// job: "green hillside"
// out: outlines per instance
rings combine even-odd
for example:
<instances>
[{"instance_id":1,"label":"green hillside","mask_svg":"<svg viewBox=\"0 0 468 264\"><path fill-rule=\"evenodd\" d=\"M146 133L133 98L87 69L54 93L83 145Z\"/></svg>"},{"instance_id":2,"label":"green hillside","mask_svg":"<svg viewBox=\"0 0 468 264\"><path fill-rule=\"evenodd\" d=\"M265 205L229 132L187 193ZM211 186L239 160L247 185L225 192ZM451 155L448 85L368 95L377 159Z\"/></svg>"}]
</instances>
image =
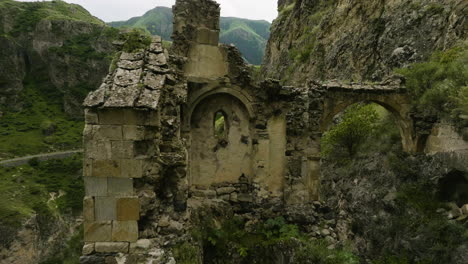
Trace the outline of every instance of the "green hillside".
<instances>
[{"instance_id":1,"label":"green hillside","mask_svg":"<svg viewBox=\"0 0 468 264\"><path fill-rule=\"evenodd\" d=\"M265 46L270 34L270 23L262 20L252 20L230 17L222 17L220 23L221 32L220 39L221 43L236 45L242 53L244 57L249 63L257 65L261 64L263 59ZM173 17L171 8L165 7L156 7L140 17L135 17L125 21L110 22L111 27L135 27L144 29L155 35L159 35L165 40L171 40L171 36L173 28Z\"/></svg>"},{"instance_id":2,"label":"green hillside","mask_svg":"<svg viewBox=\"0 0 468 264\"><path fill-rule=\"evenodd\" d=\"M79 5L69 4L63 1L37 2L18 2L10 0L1 0L0 6L0 160L31 154L81 148L81 133L83 128L81 103L88 92L97 88L106 74L114 52L112 41L119 37L119 30L108 26ZM33 45L38 42L42 45Z\"/></svg>"}]
</instances>

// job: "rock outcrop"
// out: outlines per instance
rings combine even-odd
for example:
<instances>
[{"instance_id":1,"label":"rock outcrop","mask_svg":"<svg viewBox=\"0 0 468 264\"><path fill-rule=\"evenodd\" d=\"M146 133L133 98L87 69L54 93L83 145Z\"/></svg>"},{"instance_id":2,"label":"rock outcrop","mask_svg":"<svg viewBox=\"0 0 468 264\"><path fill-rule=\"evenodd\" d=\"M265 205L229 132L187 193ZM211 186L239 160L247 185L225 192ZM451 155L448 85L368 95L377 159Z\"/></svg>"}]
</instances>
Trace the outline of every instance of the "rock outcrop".
<instances>
[{"instance_id":1,"label":"rock outcrop","mask_svg":"<svg viewBox=\"0 0 468 264\"><path fill-rule=\"evenodd\" d=\"M434 51L447 49L467 37L466 24L467 2L462 0L436 1L425 0L421 1L404 1L344 0L297 0L293 1L279 0L279 16L273 23L262 69L263 76L280 79L289 84L303 84L306 79L320 79L327 80L334 79L360 81L366 80L379 81L392 72L394 68L403 67L411 63L427 59Z\"/></svg>"}]
</instances>

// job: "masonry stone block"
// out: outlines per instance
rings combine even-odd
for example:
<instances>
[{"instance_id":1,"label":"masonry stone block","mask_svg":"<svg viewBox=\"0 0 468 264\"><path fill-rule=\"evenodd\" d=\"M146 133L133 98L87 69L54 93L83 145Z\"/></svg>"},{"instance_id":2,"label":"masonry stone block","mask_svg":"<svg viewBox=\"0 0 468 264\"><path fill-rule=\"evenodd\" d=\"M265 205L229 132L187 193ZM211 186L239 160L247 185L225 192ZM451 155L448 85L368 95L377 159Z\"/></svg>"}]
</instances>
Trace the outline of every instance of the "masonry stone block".
<instances>
[{"instance_id":1,"label":"masonry stone block","mask_svg":"<svg viewBox=\"0 0 468 264\"><path fill-rule=\"evenodd\" d=\"M98 111L99 124L104 125L119 125L124 124L123 111L124 110L118 109L103 109Z\"/></svg>"},{"instance_id":2,"label":"masonry stone block","mask_svg":"<svg viewBox=\"0 0 468 264\"><path fill-rule=\"evenodd\" d=\"M139 239L138 241L134 243L130 243L129 253L134 253L139 254L147 252L147 251L152 245L152 244L151 240L147 239Z\"/></svg>"},{"instance_id":3,"label":"masonry stone block","mask_svg":"<svg viewBox=\"0 0 468 264\"><path fill-rule=\"evenodd\" d=\"M121 241L132 242L136 242L138 238L138 228L137 221L113 221L112 224L112 241Z\"/></svg>"},{"instance_id":4,"label":"masonry stone block","mask_svg":"<svg viewBox=\"0 0 468 264\"><path fill-rule=\"evenodd\" d=\"M125 160L121 160L122 172L122 177L127 178L139 178L143 177L143 171L144 161L142 160L131 159L127 159Z\"/></svg>"},{"instance_id":5,"label":"masonry stone block","mask_svg":"<svg viewBox=\"0 0 468 264\"><path fill-rule=\"evenodd\" d=\"M107 196L107 190L108 188L107 183L107 179L106 178L94 177L84 177L85 192L86 196Z\"/></svg>"},{"instance_id":6,"label":"masonry stone block","mask_svg":"<svg viewBox=\"0 0 468 264\"><path fill-rule=\"evenodd\" d=\"M122 221L126 221L139 220L140 206L139 202L138 197L127 197L123 198L118 198L117 201L117 220Z\"/></svg>"},{"instance_id":7,"label":"masonry stone block","mask_svg":"<svg viewBox=\"0 0 468 264\"><path fill-rule=\"evenodd\" d=\"M160 125L160 115L159 111L151 111L148 116L148 120L147 125L152 126L159 127Z\"/></svg>"},{"instance_id":8,"label":"masonry stone block","mask_svg":"<svg viewBox=\"0 0 468 264\"><path fill-rule=\"evenodd\" d=\"M107 178L108 190L108 195L111 196L115 197L130 196L134 195L133 182L133 180L129 178Z\"/></svg>"},{"instance_id":9,"label":"masonry stone block","mask_svg":"<svg viewBox=\"0 0 468 264\"><path fill-rule=\"evenodd\" d=\"M92 169L92 173L94 177L121 177L121 161L119 160L96 160L93 162Z\"/></svg>"},{"instance_id":10,"label":"masonry stone block","mask_svg":"<svg viewBox=\"0 0 468 264\"><path fill-rule=\"evenodd\" d=\"M128 140L124 141L112 141L111 144L111 153L112 151L111 158L114 159L130 159L134 157L134 145L133 141L129 141Z\"/></svg>"},{"instance_id":11,"label":"masonry stone block","mask_svg":"<svg viewBox=\"0 0 468 264\"><path fill-rule=\"evenodd\" d=\"M85 196L83 200L83 216L85 221L91 222L95 220L95 216L94 213L95 209L94 202L94 198L89 196Z\"/></svg>"},{"instance_id":12,"label":"masonry stone block","mask_svg":"<svg viewBox=\"0 0 468 264\"><path fill-rule=\"evenodd\" d=\"M145 111L132 110L126 109L123 114L124 118L124 124L129 125L144 125L147 123L148 113L149 112Z\"/></svg>"},{"instance_id":13,"label":"masonry stone block","mask_svg":"<svg viewBox=\"0 0 468 264\"><path fill-rule=\"evenodd\" d=\"M87 242L94 242L99 241L104 242L111 241L112 237L112 222L110 221L102 221L86 222L85 220L84 225L84 241Z\"/></svg>"},{"instance_id":14,"label":"masonry stone block","mask_svg":"<svg viewBox=\"0 0 468 264\"><path fill-rule=\"evenodd\" d=\"M82 254L85 255L89 255L93 253L94 253L95 249L95 243L85 243L82 250Z\"/></svg>"},{"instance_id":15,"label":"masonry stone block","mask_svg":"<svg viewBox=\"0 0 468 264\"><path fill-rule=\"evenodd\" d=\"M111 146L111 142L107 140L87 140L85 144L85 157L88 158L92 159L101 160L110 159L112 151Z\"/></svg>"},{"instance_id":16,"label":"masonry stone block","mask_svg":"<svg viewBox=\"0 0 468 264\"><path fill-rule=\"evenodd\" d=\"M84 112L85 120L86 124L98 124L99 122L98 114L93 110L89 109L85 109Z\"/></svg>"},{"instance_id":17,"label":"masonry stone block","mask_svg":"<svg viewBox=\"0 0 468 264\"><path fill-rule=\"evenodd\" d=\"M83 139L86 141L93 140L94 136L94 129L93 131L94 125L90 124L85 124L85 126L83 132Z\"/></svg>"},{"instance_id":18,"label":"masonry stone block","mask_svg":"<svg viewBox=\"0 0 468 264\"><path fill-rule=\"evenodd\" d=\"M145 138L145 127L143 126L130 125L126 125L124 126L123 127L123 138L126 140L144 140Z\"/></svg>"},{"instance_id":19,"label":"masonry stone block","mask_svg":"<svg viewBox=\"0 0 468 264\"><path fill-rule=\"evenodd\" d=\"M95 217L96 221L115 220L116 218L116 198L112 197L95 197Z\"/></svg>"},{"instance_id":20,"label":"masonry stone block","mask_svg":"<svg viewBox=\"0 0 468 264\"><path fill-rule=\"evenodd\" d=\"M128 253L129 249L129 243L127 242L96 242L95 245L95 251L99 253Z\"/></svg>"},{"instance_id":21,"label":"masonry stone block","mask_svg":"<svg viewBox=\"0 0 468 264\"><path fill-rule=\"evenodd\" d=\"M92 166L93 160L91 159L86 159L86 157L83 161L83 177L91 177L92 175Z\"/></svg>"},{"instance_id":22,"label":"masonry stone block","mask_svg":"<svg viewBox=\"0 0 468 264\"><path fill-rule=\"evenodd\" d=\"M93 129L95 139L106 140L121 140L122 138L122 126L118 125L95 125Z\"/></svg>"},{"instance_id":23,"label":"masonry stone block","mask_svg":"<svg viewBox=\"0 0 468 264\"><path fill-rule=\"evenodd\" d=\"M205 44L209 45L218 46L219 42L219 31L215 30L211 30L207 28L199 28L197 31L197 42L201 44Z\"/></svg>"}]
</instances>

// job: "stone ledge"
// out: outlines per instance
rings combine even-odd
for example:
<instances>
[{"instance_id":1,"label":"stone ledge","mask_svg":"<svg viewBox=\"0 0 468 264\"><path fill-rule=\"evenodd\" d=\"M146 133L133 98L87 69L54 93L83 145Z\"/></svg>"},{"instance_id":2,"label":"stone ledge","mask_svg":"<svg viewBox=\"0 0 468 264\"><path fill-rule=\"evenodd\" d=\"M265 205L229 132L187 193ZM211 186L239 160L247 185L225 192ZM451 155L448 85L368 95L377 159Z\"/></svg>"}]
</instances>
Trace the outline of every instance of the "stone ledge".
<instances>
[{"instance_id":1,"label":"stone ledge","mask_svg":"<svg viewBox=\"0 0 468 264\"><path fill-rule=\"evenodd\" d=\"M95 245L95 251L99 253L128 253L129 249L129 243L127 242L96 242Z\"/></svg>"}]
</instances>

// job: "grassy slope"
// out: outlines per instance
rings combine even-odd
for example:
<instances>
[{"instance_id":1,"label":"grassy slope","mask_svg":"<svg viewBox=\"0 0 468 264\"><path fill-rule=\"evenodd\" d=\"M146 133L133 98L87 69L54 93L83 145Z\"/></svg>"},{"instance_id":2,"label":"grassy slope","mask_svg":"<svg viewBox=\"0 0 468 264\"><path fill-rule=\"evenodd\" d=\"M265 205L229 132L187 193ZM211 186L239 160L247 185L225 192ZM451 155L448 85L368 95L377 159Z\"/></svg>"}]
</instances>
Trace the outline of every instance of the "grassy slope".
<instances>
[{"instance_id":1,"label":"grassy slope","mask_svg":"<svg viewBox=\"0 0 468 264\"><path fill-rule=\"evenodd\" d=\"M250 63L258 65L262 62L264 51L269 34L270 23L262 20L252 20L230 17L222 17L220 23L221 32L220 37L220 42L228 44L235 44ZM140 17L134 17L127 21L121 21L108 23L114 27L133 27L145 29L154 35L160 35L164 40L169 40L172 33L172 22L173 24L172 9L165 7L158 7L149 11Z\"/></svg>"},{"instance_id":2,"label":"grassy slope","mask_svg":"<svg viewBox=\"0 0 468 264\"><path fill-rule=\"evenodd\" d=\"M114 39L118 34L118 29L104 28L105 23L89 14L90 13L80 6L58 1L34 3L5 0L0 3L0 14L4 14L10 22L0 20L0 23L11 23L12 29L7 32L0 32L4 36L21 46L22 52L27 53L32 64L27 70L27 75L23 80L24 89L20 95L23 106L21 111L15 112L0 105L0 109L3 113L0 126L0 160L37 153L74 149L81 147L81 135L83 128L83 122L66 114L64 110L64 96L75 98L77 102L81 101L89 91L95 88L83 83L72 87L56 88L48 78L49 74L47 66L33 51L28 51L28 43L24 39L25 33L33 31L39 21L50 19L80 21L97 25L94 31L88 34L75 35L65 40L61 47L54 47L49 49L50 55L61 57L64 71L76 71L83 67L90 67L89 60L110 60L111 55L94 49L92 44L99 39Z\"/></svg>"},{"instance_id":3,"label":"grassy slope","mask_svg":"<svg viewBox=\"0 0 468 264\"><path fill-rule=\"evenodd\" d=\"M83 128L83 121L74 120L64 113L63 108L61 94L56 90L50 87L47 82L41 82L30 76L25 82L25 88L22 95L24 99L24 109L19 112L6 112L2 120L0 127L0 158L10 158L14 156L22 156L44 152L79 148L81 145L81 136ZM49 135L46 130L49 130L55 131Z\"/></svg>"},{"instance_id":4,"label":"grassy slope","mask_svg":"<svg viewBox=\"0 0 468 264\"><path fill-rule=\"evenodd\" d=\"M11 14L17 14L15 24L13 30L9 33L12 35L17 35L23 32L28 32L33 30L36 23L43 19L58 20L62 19L80 21L102 25L105 23L93 16L85 9L78 5L66 3L62 1L56 1L35 3L25 2L18 2L11 0L3 0L0 4L0 8Z\"/></svg>"},{"instance_id":5,"label":"grassy slope","mask_svg":"<svg viewBox=\"0 0 468 264\"><path fill-rule=\"evenodd\" d=\"M83 181L81 177L82 159L81 155L77 155L63 160L53 160L39 163L32 162L28 165L10 168L0 167L0 230L2 234L0 238L0 247L7 247L13 241L18 230L26 220L35 214L40 225L41 239L47 239L47 234L55 230L50 230L50 224L55 222L64 215L75 215L80 213L82 209L82 201L84 193ZM51 199L51 193L55 193L55 199Z\"/></svg>"}]
</instances>

